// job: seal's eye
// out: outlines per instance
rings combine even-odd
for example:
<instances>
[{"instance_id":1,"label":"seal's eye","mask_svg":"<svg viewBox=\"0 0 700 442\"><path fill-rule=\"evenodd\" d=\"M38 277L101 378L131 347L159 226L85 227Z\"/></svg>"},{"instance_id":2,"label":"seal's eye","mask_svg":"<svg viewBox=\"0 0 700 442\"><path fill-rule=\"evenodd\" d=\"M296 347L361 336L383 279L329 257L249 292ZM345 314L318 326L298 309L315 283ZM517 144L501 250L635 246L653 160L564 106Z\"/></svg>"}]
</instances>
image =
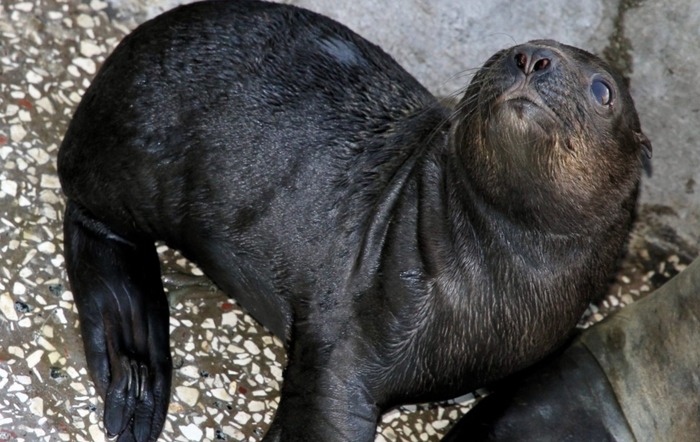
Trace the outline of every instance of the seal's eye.
<instances>
[{"instance_id":1,"label":"seal's eye","mask_svg":"<svg viewBox=\"0 0 700 442\"><path fill-rule=\"evenodd\" d=\"M600 79L594 79L591 84L591 91L596 100L600 105L605 106L610 106L612 103L612 91L610 86L604 81Z\"/></svg>"}]
</instances>

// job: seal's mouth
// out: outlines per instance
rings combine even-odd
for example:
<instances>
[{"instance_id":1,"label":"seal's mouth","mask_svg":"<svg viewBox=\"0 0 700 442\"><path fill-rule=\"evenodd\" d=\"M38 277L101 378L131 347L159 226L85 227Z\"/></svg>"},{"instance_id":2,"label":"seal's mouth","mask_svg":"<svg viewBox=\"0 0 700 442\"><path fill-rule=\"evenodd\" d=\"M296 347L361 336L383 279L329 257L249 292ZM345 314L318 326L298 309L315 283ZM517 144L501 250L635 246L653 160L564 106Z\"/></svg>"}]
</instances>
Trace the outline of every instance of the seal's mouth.
<instances>
[{"instance_id":1,"label":"seal's mouth","mask_svg":"<svg viewBox=\"0 0 700 442\"><path fill-rule=\"evenodd\" d=\"M526 87L521 84L517 84L499 96L495 101L494 107L502 107L506 106L512 109L515 113L517 117L523 120L533 120L533 122L538 122L538 118L543 114L552 120L560 124L563 123L561 119L553 109L547 105L538 93Z\"/></svg>"}]
</instances>

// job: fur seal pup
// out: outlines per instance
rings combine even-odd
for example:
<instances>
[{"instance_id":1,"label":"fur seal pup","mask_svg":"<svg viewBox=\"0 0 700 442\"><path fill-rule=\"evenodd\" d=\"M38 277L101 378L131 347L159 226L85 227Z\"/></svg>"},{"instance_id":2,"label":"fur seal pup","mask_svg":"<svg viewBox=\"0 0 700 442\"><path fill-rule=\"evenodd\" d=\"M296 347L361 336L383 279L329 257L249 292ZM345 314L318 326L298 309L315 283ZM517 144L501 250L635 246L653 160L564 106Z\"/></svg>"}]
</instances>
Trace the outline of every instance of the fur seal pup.
<instances>
[{"instance_id":1,"label":"fur seal pup","mask_svg":"<svg viewBox=\"0 0 700 442\"><path fill-rule=\"evenodd\" d=\"M64 221L67 270L79 314L89 371L105 404L104 421L107 434L123 440L156 440L165 419L171 382L167 300L163 291L154 239L163 241L197 263L211 279L287 344L288 354L280 403L266 441L372 441L380 412L396 404L449 398L528 366L550 352L566 338L592 297L600 293L624 243L633 215L643 152L650 149L623 81L600 60L584 51L550 41L535 41L496 53L475 77L455 111L445 107L382 50L326 17L292 6L245 0L200 2L179 7L139 26L109 56L80 102L58 153L59 176L68 201Z\"/></svg>"},{"instance_id":2,"label":"fur seal pup","mask_svg":"<svg viewBox=\"0 0 700 442\"><path fill-rule=\"evenodd\" d=\"M700 259L696 259L688 268L646 298L636 302L582 333L562 352L528 369L523 376L516 376L480 402L444 437L443 442L480 441L675 441L700 441L700 379L698 375L700 356L697 346L700 336Z\"/></svg>"}]
</instances>

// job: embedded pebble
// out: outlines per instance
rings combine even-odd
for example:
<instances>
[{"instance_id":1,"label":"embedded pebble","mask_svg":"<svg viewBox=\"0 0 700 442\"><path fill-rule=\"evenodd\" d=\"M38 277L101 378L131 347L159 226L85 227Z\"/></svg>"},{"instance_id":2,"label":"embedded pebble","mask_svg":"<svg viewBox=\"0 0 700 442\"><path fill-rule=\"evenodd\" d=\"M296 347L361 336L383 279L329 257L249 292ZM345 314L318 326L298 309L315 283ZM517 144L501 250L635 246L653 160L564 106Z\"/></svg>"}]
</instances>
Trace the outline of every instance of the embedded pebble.
<instances>
[{"instance_id":1,"label":"embedded pebble","mask_svg":"<svg viewBox=\"0 0 700 442\"><path fill-rule=\"evenodd\" d=\"M195 406L198 400L199 396L199 392L196 388L186 387L181 386L176 388L176 393L178 398L183 402L191 407Z\"/></svg>"},{"instance_id":2,"label":"embedded pebble","mask_svg":"<svg viewBox=\"0 0 700 442\"><path fill-rule=\"evenodd\" d=\"M10 137L13 142L19 142L23 140L27 134L27 132L22 125L12 125L10 128Z\"/></svg>"},{"instance_id":3,"label":"embedded pebble","mask_svg":"<svg viewBox=\"0 0 700 442\"><path fill-rule=\"evenodd\" d=\"M43 79L42 77L35 72L30 70L31 71L27 71L26 75L26 79L29 83L33 83L35 84L40 83Z\"/></svg>"},{"instance_id":4,"label":"embedded pebble","mask_svg":"<svg viewBox=\"0 0 700 442\"><path fill-rule=\"evenodd\" d=\"M94 74L96 71L96 63L89 58L79 57L73 60L73 64L74 64L89 74Z\"/></svg>"},{"instance_id":5,"label":"embedded pebble","mask_svg":"<svg viewBox=\"0 0 700 442\"><path fill-rule=\"evenodd\" d=\"M258 346L252 341L245 341L243 344L244 348L252 355L256 355L260 354L260 350Z\"/></svg>"},{"instance_id":6,"label":"embedded pebble","mask_svg":"<svg viewBox=\"0 0 700 442\"><path fill-rule=\"evenodd\" d=\"M94 21L92 17L88 15L84 14L81 14L77 17L76 22L79 27L86 28L92 28L94 25Z\"/></svg>"},{"instance_id":7,"label":"embedded pebble","mask_svg":"<svg viewBox=\"0 0 700 442\"><path fill-rule=\"evenodd\" d=\"M90 425L88 430L90 437L89 441L94 442L105 442L106 438L104 431L97 424L94 424Z\"/></svg>"},{"instance_id":8,"label":"embedded pebble","mask_svg":"<svg viewBox=\"0 0 700 442\"><path fill-rule=\"evenodd\" d=\"M54 243L47 241L40 243L37 249L41 252L47 254L52 254L56 253L56 247Z\"/></svg>"},{"instance_id":9,"label":"embedded pebble","mask_svg":"<svg viewBox=\"0 0 700 442\"><path fill-rule=\"evenodd\" d=\"M199 441L203 438L203 433L201 429L194 424L191 424L185 427L181 426L179 427L182 434L190 441Z\"/></svg>"},{"instance_id":10,"label":"embedded pebble","mask_svg":"<svg viewBox=\"0 0 700 442\"><path fill-rule=\"evenodd\" d=\"M191 366L186 366L179 369L179 373L180 373L190 378L195 379L199 378L200 376L198 368L194 366L189 365Z\"/></svg>"},{"instance_id":11,"label":"embedded pebble","mask_svg":"<svg viewBox=\"0 0 700 442\"><path fill-rule=\"evenodd\" d=\"M41 178L41 187L51 189L60 189L60 182L57 176L52 174L43 174Z\"/></svg>"},{"instance_id":12,"label":"embedded pebble","mask_svg":"<svg viewBox=\"0 0 700 442\"><path fill-rule=\"evenodd\" d=\"M32 11L34 5L30 2L19 2L21 3L17 3L12 7L16 10L24 12L28 12Z\"/></svg>"},{"instance_id":13,"label":"embedded pebble","mask_svg":"<svg viewBox=\"0 0 700 442\"><path fill-rule=\"evenodd\" d=\"M221 322L222 326L229 327L235 327L237 323L237 316L236 312L232 311L233 312L229 312L222 314L221 318Z\"/></svg>"},{"instance_id":14,"label":"embedded pebble","mask_svg":"<svg viewBox=\"0 0 700 442\"><path fill-rule=\"evenodd\" d=\"M17 190L17 183L8 179L4 179L0 185L0 191L1 191L8 195L12 196L16 196Z\"/></svg>"},{"instance_id":15,"label":"embedded pebble","mask_svg":"<svg viewBox=\"0 0 700 442\"><path fill-rule=\"evenodd\" d=\"M11 321L16 321L19 319L14 305L14 301L11 296L7 293L2 293L0 296L0 310L7 319Z\"/></svg>"},{"instance_id":16,"label":"embedded pebble","mask_svg":"<svg viewBox=\"0 0 700 442\"><path fill-rule=\"evenodd\" d=\"M19 282L14 282L12 291L14 295L24 295L26 292L26 286L23 284Z\"/></svg>"},{"instance_id":17,"label":"embedded pebble","mask_svg":"<svg viewBox=\"0 0 700 442\"><path fill-rule=\"evenodd\" d=\"M47 97L42 97L38 99L36 103L39 107L45 111L50 114L54 114L55 112L55 108L53 104L49 98ZM46 161L39 163L44 165Z\"/></svg>"},{"instance_id":18,"label":"embedded pebble","mask_svg":"<svg viewBox=\"0 0 700 442\"><path fill-rule=\"evenodd\" d=\"M31 354L27 357L26 362L29 369L34 368L38 363L41 359L44 353L44 350L37 350Z\"/></svg>"},{"instance_id":19,"label":"embedded pebble","mask_svg":"<svg viewBox=\"0 0 700 442\"><path fill-rule=\"evenodd\" d=\"M31 403L30 401L29 408L30 412L37 416L43 417L44 413L44 402L42 398L40 397L34 397L36 398L32 398Z\"/></svg>"},{"instance_id":20,"label":"embedded pebble","mask_svg":"<svg viewBox=\"0 0 700 442\"><path fill-rule=\"evenodd\" d=\"M221 401L229 402L233 400L233 399L224 388L216 388L211 390L211 395L218 399L223 400Z\"/></svg>"},{"instance_id":21,"label":"embedded pebble","mask_svg":"<svg viewBox=\"0 0 700 442\"><path fill-rule=\"evenodd\" d=\"M108 4L109 3L98 0L93 0L90 2L90 6L94 11L99 11L106 8Z\"/></svg>"},{"instance_id":22,"label":"embedded pebble","mask_svg":"<svg viewBox=\"0 0 700 442\"><path fill-rule=\"evenodd\" d=\"M16 374L15 379L18 384L25 385L31 385L32 381L31 382L31 377L24 375L17 375Z\"/></svg>"},{"instance_id":23,"label":"embedded pebble","mask_svg":"<svg viewBox=\"0 0 700 442\"><path fill-rule=\"evenodd\" d=\"M102 53L102 49L97 45L89 41L80 41L80 53L88 58L98 55Z\"/></svg>"}]
</instances>

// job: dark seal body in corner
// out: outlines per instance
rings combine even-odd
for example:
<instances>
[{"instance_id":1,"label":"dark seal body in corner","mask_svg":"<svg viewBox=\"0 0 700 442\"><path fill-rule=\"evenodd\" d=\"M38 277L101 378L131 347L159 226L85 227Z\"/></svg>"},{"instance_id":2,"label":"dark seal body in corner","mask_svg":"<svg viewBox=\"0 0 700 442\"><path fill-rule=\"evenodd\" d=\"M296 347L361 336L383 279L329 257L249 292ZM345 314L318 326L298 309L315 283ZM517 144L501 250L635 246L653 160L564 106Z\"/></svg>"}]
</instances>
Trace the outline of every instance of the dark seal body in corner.
<instances>
[{"instance_id":1,"label":"dark seal body in corner","mask_svg":"<svg viewBox=\"0 0 700 442\"><path fill-rule=\"evenodd\" d=\"M496 53L476 76L456 109L447 109L383 51L332 20L296 7L244 0L203 2L177 8L138 27L107 59L80 103L58 154L59 177L68 200L65 219L67 270L79 312L89 371L105 404L105 431L121 440L156 440L165 419L171 384L167 302L162 286L154 240L162 240L196 262L212 280L287 344L289 354L280 404L266 441L372 441L381 411L399 403L449 398L528 366L548 353L565 339L590 300L602 291L626 237L634 209L643 150L649 149L624 82L601 61L586 52L550 41L535 41Z\"/></svg>"}]
</instances>

